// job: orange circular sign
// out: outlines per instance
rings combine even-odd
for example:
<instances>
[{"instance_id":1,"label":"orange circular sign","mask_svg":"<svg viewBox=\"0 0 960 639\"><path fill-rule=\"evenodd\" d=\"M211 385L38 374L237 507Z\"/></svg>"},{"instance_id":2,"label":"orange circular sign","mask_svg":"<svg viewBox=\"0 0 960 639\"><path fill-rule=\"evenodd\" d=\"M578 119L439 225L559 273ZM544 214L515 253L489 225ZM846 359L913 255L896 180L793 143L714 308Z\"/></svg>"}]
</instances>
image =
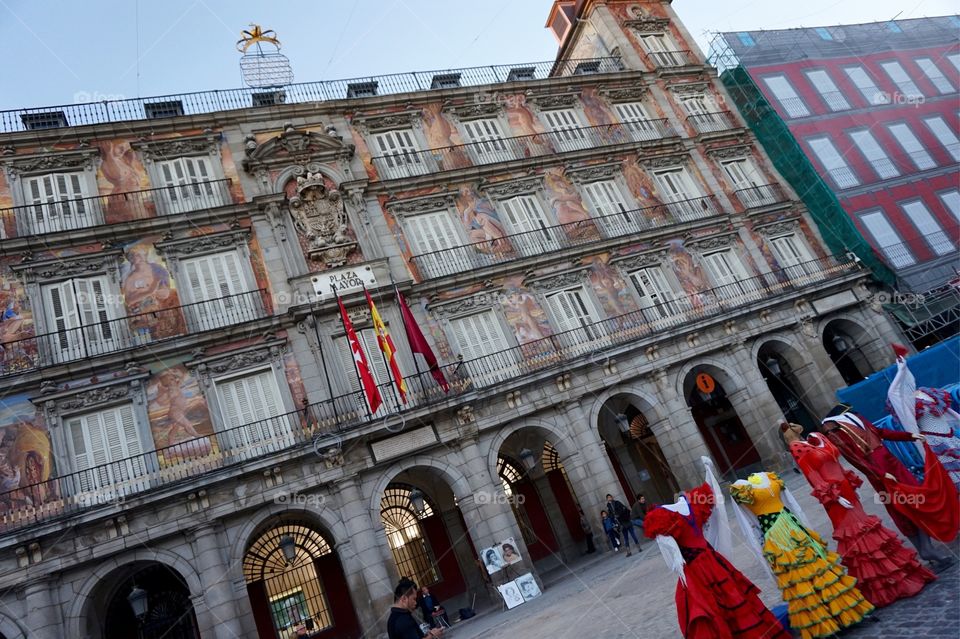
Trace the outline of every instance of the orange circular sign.
<instances>
[{"instance_id":1,"label":"orange circular sign","mask_svg":"<svg viewBox=\"0 0 960 639\"><path fill-rule=\"evenodd\" d=\"M712 393L716 386L715 380L708 373L701 373L696 376L696 385L699 390L705 393Z\"/></svg>"}]
</instances>

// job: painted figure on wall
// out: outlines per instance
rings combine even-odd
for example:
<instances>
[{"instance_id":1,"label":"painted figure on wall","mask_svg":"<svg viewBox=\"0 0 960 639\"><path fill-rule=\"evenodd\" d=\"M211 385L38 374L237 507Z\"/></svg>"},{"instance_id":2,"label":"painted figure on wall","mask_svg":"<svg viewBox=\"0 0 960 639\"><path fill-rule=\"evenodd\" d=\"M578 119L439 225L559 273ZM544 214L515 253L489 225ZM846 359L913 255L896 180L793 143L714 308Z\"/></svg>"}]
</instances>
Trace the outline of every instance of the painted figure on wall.
<instances>
[{"instance_id":1,"label":"painted figure on wall","mask_svg":"<svg viewBox=\"0 0 960 639\"><path fill-rule=\"evenodd\" d=\"M142 343L181 334L185 331L183 314L175 309L180 305L179 297L173 286L172 280L162 260L156 253L153 243L153 238L146 238L128 245L125 252L125 261L121 266L121 289L130 319L131 328Z\"/></svg>"},{"instance_id":2,"label":"painted figure on wall","mask_svg":"<svg viewBox=\"0 0 960 639\"><path fill-rule=\"evenodd\" d=\"M587 87L581 92L580 99L590 126L599 127L605 127L598 130L601 137L609 144L617 144L627 142L631 139L626 130L618 126L605 126L617 124L620 120L613 114L608 103L597 95L596 87Z\"/></svg>"},{"instance_id":3,"label":"painted figure on wall","mask_svg":"<svg viewBox=\"0 0 960 639\"><path fill-rule=\"evenodd\" d=\"M99 143L102 160L100 167L100 192L105 195L135 192L150 188L145 169L127 140L106 140ZM145 201L143 211L137 208L141 200L135 197L131 198L107 197L106 223L118 223L140 218L146 214L151 216L156 214L152 203Z\"/></svg>"},{"instance_id":4,"label":"painted figure on wall","mask_svg":"<svg viewBox=\"0 0 960 639\"><path fill-rule=\"evenodd\" d=\"M196 381L187 371L183 364L164 370L153 377L147 387L148 408L150 423L155 445L164 461L170 463L175 460L207 456L213 449L213 430L206 401Z\"/></svg>"},{"instance_id":5,"label":"painted figure on wall","mask_svg":"<svg viewBox=\"0 0 960 639\"><path fill-rule=\"evenodd\" d=\"M608 317L614 317L623 316L638 310L636 303L630 293L626 283L618 271L599 258L594 261L589 277L593 288L602 306L605 313Z\"/></svg>"},{"instance_id":6,"label":"painted figure on wall","mask_svg":"<svg viewBox=\"0 0 960 639\"><path fill-rule=\"evenodd\" d=\"M546 136L540 134L547 132L530 110L525 105L525 97L521 94L516 96L508 96L505 103L504 110L511 130L511 134L515 136L534 136L525 138L526 157L536 156L549 154L555 151Z\"/></svg>"},{"instance_id":7,"label":"painted figure on wall","mask_svg":"<svg viewBox=\"0 0 960 639\"><path fill-rule=\"evenodd\" d=\"M294 403L295 407L302 407L307 405L307 394L302 379L300 370L295 357L292 353L285 353L283 360L285 375Z\"/></svg>"},{"instance_id":8,"label":"painted figure on wall","mask_svg":"<svg viewBox=\"0 0 960 639\"><path fill-rule=\"evenodd\" d=\"M641 208L653 207L662 203L651 184L649 175L633 160L625 160L622 165L622 172L628 187ZM659 208L644 212L653 219L666 220L665 215Z\"/></svg>"},{"instance_id":9,"label":"painted figure on wall","mask_svg":"<svg viewBox=\"0 0 960 639\"><path fill-rule=\"evenodd\" d=\"M443 149L464 144L455 127L443 116L441 103L432 103L423 106L422 115L425 135L429 149ZM447 170L469 166L471 162L462 149L456 147L441 154L443 169Z\"/></svg>"},{"instance_id":10,"label":"painted figure on wall","mask_svg":"<svg viewBox=\"0 0 960 639\"><path fill-rule=\"evenodd\" d=\"M0 286L0 372L11 372L32 367L37 358L37 348L36 341L31 339L34 335L34 326L27 298L23 290L15 284L8 282Z\"/></svg>"},{"instance_id":11,"label":"painted figure on wall","mask_svg":"<svg viewBox=\"0 0 960 639\"><path fill-rule=\"evenodd\" d=\"M510 278L504 282L504 293L502 306L507 323L511 326L520 345L529 344L547 338L552 333L546 313L534 297L525 289L520 286L521 278Z\"/></svg>"},{"instance_id":12,"label":"painted figure on wall","mask_svg":"<svg viewBox=\"0 0 960 639\"><path fill-rule=\"evenodd\" d=\"M675 274L686 292L694 308L703 308L704 302L703 291L709 290L711 286L704 275L700 266L695 263L693 257L683 245L682 240L668 240L668 257Z\"/></svg>"},{"instance_id":13,"label":"painted figure on wall","mask_svg":"<svg viewBox=\"0 0 960 639\"><path fill-rule=\"evenodd\" d=\"M55 483L49 481L54 473L54 461L48 432L37 412L27 395L6 397L0 405L0 513L23 508L36 508L58 498Z\"/></svg>"},{"instance_id":14,"label":"painted figure on wall","mask_svg":"<svg viewBox=\"0 0 960 639\"><path fill-rule=\"evenodd\" d=\"M554 167L544 171L545 196L554 213L559 224L564 225L563 232L568 236L574 238L598 238L598 232L584 206L579 193L563 174L563 167Z\"/></svg>"},{"instance_id":15,"label":"painted figure on wall","mask_svg":"<svg viewBox=\"0 0 960 639\"><path fill-rule=\"evenodd\" d=\"M475 246L476 250L485 253L503 254L511 252L510 242L504 238L507 234L500 219L497 210L487 198L477 193L473 187L466 185L459 187L459 194L456 199L456 204L460 212L462 222L467 231L471 243L480 243Z\"/></svg>"}]
</instances>

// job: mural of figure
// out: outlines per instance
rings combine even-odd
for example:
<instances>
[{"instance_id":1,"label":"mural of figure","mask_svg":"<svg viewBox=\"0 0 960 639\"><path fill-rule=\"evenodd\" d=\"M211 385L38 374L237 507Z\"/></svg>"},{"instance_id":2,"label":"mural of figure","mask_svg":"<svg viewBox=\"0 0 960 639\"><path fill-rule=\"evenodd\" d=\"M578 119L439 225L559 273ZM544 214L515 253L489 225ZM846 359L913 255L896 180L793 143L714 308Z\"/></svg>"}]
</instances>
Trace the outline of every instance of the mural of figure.
<instances>
[{"instance_id":1,"label":"mural of figure","mask_svg":"<svg viewBox=\"0 0 960 639\"><path fill-rule=\"evenodd\" d=\"M590 277L594 290L599 298L607 315L611 317L623 316L638 310L636 304L628 291L627 285L618 272L607 264L602 262L595 262Z\"/></svg>"},{"instance_id":2,"label":"mural of figure","mask_svg":"<svg viewBox=\"0 0 960 639\"><path fill-rule=\"evenodd\" d=\"M555 167L544 171L544 181L547 199L560 225L566 225L563 230L566 235L576 238L597 237L598 233L596 227L591 221L578 192L563 175L561 167Z\"/></svg>"},{"instance_id":3,"label":"mural of figure","mask_svg":"<svg viewBox=\"0 0 960 639\"><path fill-rule=\"evenodd\" d=\"M138 335L138 339L144 343L182 333L185 329L182 313L172 310L180 305L179 297L173 287L170 275L153 248L152 242L149 238L127 246L126 259L121 268L121 290L129 315L133 316L130 321L131 327Z\"/></svg>"},{"instance_id":4,"label":"mural of figure","mask_svg":"<svg viewBox=\"0 0 960 639\"><path fill-rule=\"evenodd\" d=\"M526 157L536 156L549 154L555 151L546 136L540 135L546 131L523 103L523 96L517 96L517 98L508 100L504 109L512 134L518 136L536 136L526 138Z\"/></svg>"},{"instance_id":5,"label":"mural of figure","mask_svg":"<svg viewBox=\"0 0 960 639\"><path fill-rule=\"evenodd\" d=\"M545 312L533 296L524 290L512 289L506 298L503 308L506 319L513 329L519 344L526 344L544 339L551 334L548 321Z\"/></svg>"},{"instance_id":6,"label":"mural of figure","mask_svg":"<svg viewBox=\"0 0 960 639\"><path fill-rule=\"evenodd\" d=\"M694 261L692 256L684 247L681 240L669 240L668 245L669 249L668 256L674 271L687 294L694 308L702 308L705 302L703 292L709 289L710 287L700 268Z\"/></svg>"},{"instance_id":7,"label":"mural of figure","mask_svg":"<svg viewBox=\"0 0 960 639\"><path fill-rule=\"evenodd\" d=\"M639 165L632 161L625 161L622 166L622 172L629 189L641 207L650 207L663 203L657 196L649 181L649 177ZM649 212L663 220L663 212L655 209Z\"/></svg>"},{"instance_id":8,"label":"mural of figure","mask_svg":"<svg viewBox=\"0 0 960 639\"><path fill-rule=\"evenodd\" d=\"M589 126L598 126L612 125L619 122L619 118L615 116L606 102L597 95L595 86L582 90L580 97ZM616 126L611 126L604 129L599 130L601 137L608 143L614 144L627 142L631 139L624 128Z\"/></svg>"},{"instance_id":9,"label":"mural of figure","mask_svg":"<svg viewBox=\"0 0 960 639\"><path fill-rule=\"evenodd\" d=\"M199 457L209 454L212 450L212 444L209 436L212 432L206 403L194 379L190 377L181 365L158 373L148 388L150 421L155 443L167 461L180 458Z\"/></svg>"},{"instance_id":10,"label":"mural of figure","mask_svg":"<svg viewBox=\"0 0 960 639\"><path fill-rule=\"evenodd\" d=\"M488 199L478 194L471 186L464 185L459 188L459 195L456 202L461 214L462 222L468 233L471 242L483 242L475 247L479 252L500 254L509 252L511 248L509 242L505 237L507 234L500 220L497 211Z\"/></svg>"},{"instance_id":11,"label":"mural of figure","mask_svg":"<svg viewBox=\"0 0 960 639\"><path fill-rule=\"evenodd\" d=\"M458 132L450 122L443 116L441 103L432 103L424 106L422 112L425 136L426 136L429 149L442 149L463 144ZM462 149L450 149L442 155L443 169L460 168L470 166L471 162Z\"/></svg>"},{"instance_id":12,"label":"mural of figure","mask_svg":"<svg viewBox=\"0 0 960 639\"><path fill-rule=\"evenodd\" d=\"M36 341L28 339L34 335L33 324L29 320L30 313L23 310L23 300L18 291L14 289L4 291L0 289L0 371L6 372L20 370L32 366L36 355Z\"/></svg>"},{"instance_id":13,"label":"mural of figure","mask_svg":"<svg viewBox=\"0 0 960 639\"><path fill-rule=\"evenodd\" d=\"M101 175L107 182L101 192L105 194L114 194L138 191L148 188L145 184L146 174L134 151L126 140L101 141L102 162L100 168ZM145 212L137 209L136 204L141 200L115 197L116 198L106 198L108 221L115 223L141 218Z\"/></svg>"},{"instance_id":14,"label":"mural of figure","mask_svg":"<svg viewBox=\"0 0 960 639\"><path fill-rule=\"evenodd\" d=\"M49 481L53 475L53 461L50 440L47 431L31 421L24 421L19 426L14 446L14 460L20 473L22 490L17 493L17 500L27 507L37 507L58 498L56 482Z\"/></svg>"}]
</instances>

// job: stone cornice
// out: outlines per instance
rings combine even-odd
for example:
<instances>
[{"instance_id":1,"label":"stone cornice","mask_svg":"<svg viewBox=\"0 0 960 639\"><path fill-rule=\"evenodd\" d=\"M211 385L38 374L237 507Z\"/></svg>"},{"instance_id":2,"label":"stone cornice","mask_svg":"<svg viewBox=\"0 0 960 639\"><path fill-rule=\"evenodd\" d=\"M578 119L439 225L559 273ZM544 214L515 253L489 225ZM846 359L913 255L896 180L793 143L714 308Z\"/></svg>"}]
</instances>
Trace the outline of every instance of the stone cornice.
<instances>
[{"instance_id":1,"label":"stone cornice","mask_svg":"<svg viewBox=\"0 0 960 639\"><path fill-rule=\"evenodd\" d=\"M131 142L131 147L139 151L145 162L150 162L166 160L184 156L208 155L215 156L219 154L219 148L222 137L221 133L208 130L200 135L154 139L142 139Z\"/></svg>"},{"instance_id":2,"label":"stone cornice","mask_svg":"<svg viewBox=\"0 0 960 639\"><path fill-rule=\"evenodd\" d=\"M624 102L633 102L640 101L648 94L649 90L647 86L642 84L637 84L610 86L601 86L598 90L598 94L602 96L611 103Z\"/></svg>"},{"instance_id":3,"label":"stone cornice","mask_svg":"<svg viewBox=\"0 0 960 639\"><path fill-rule=\"evenodd\" d=\"M240 371L269 363L279 363L288 347L286 338L270 338L251 346L207 356L202 352L196 353L193 359L184 363L189 368L195 368L207 384L212 377Z\"/></svg>"},{"instance_id":4,"label":"stone cornice","mask_svg":"<svg viewBox=\"0 0 960 639\"><path fill-rule=\"evenodd\" d=\"M611 179L621 174L622 164L619 162L607 162L609 163L598 164L579 167L571 166L566 167L564 174L577 184L589 183L594 181Z\"/></svg>"},{"instance_id":5,"label":"stone cornice","mask_svg":"<svg viewBox=\"0 0 960 639\"><path fill-rule=\"evenodd\" d=\"M500 200L508 199L516 196L533 194L544 189L543 175L534 176L491 182L482 179L479 185L479 189L487 195L495 199Z\"/></svg>"},{"instance_id":6,"label":"stone cornice","mask_svg":"<svg viewBox=\"0 0 960 639\"><path fill-rule=\"evenodd\" d=\"M85 146L81 148L65 150L53 149L46 150L42 153L20 154L6 154L0 155L0 165L6 168L8 175L15 179L26 175L56 172L79 171L95 171L95 162L100 153L99 147L93 147Z\"/></svg>"},{"instance_id":7,"label":"stone cornice","mask_svg":"<svg viewBox=\"0 0 960 639\"><path fill-rule=\"evenodd\" d=\"M590 268L588 265L574 269L568 270L562 272L528 278L524 280L524 285L533 290L541 292L547 292L581 284L587 280Z\"/></svg>"},{"instance_id":8,"label":"stone cornice","mask_svg":"<svg viewBox=\"0 0 960 639\"><path fill-rule=\"evenodd\" d=\"M243 227L239 227L226 231L177 239L166 239L155 244L156 250L166 256L179 257L184 257L223 250L228 250L237 246L248 243L251 236L251 229Z\"/></svg>"},{"instance_id":9,"label":"stone cornice","mask_svg":"<svg viewBox=\"0 0 960 639\"><path fill-rule=\"evenodd\" d=\"M414 215L425 213L447 210L454 206L456 194L451 191L447 191L424 196L406 199L392 199L385 202L386 209L398 217Z\"/></svg>"},{"instance_id":10,"label":"stone cornice","mask_svg":"<svg viewBox=\"0 0 960 639\"><path fill-rule=\"evenodd\" d=\"M30 398L31 402L42 407L47 415L52 418L48 423L57 424L56 415L106 407L112 404L125 401L133 401L142 402L144 398L142 394L143 381L150 376L147 371L129 363L127 369L128 375L97 384L88 385L72 389L58 390L51 384L49 391L41 385L41 393Z\"/></svg>"},{"instance_id":11,"label":"stone cornice","mask_svg":"<svg viewBox=\"0 0 960 639\"><path fill-rule=\"evenodd\" d=\"M10 265L10 268L27 282L57 279L65 279L73 277L109 273L116 267L117 262L122 254L122 250L118 248L110 248L94 253L60 257L35 262L29 259Z\"/></svg>"},{"instance_id":12,"label":"stone cornice","mask_svg":"<svg viewBox=\"0 0 960 639\"><path fill-rule=\"evenodd\" d=\"M454 105L445 106L444 111L451 114L461 121L465 121L484 118L492 118L497 117L502 111L502 107L498 102L482 102L452 106Z\"/></svg>"},{"instance_id":13,"label":"stone cornice","mask_svg":"<svg viewBox=\"0 0 960 639\"><path fill-rule=\"evenodd\" d=\"M632 270L651 266L662 265L666 263L668 251L666 248L657 248L651 250L614 257L610 259L611 264L628 270Z\"/></svg>"},{"instance_id":14,"label":"stone cornice","mask_svg":"<svg viewBox=\"0 0 960 639\"><path fill-rule=\"evenodd\" d=\"M362 112L354 114L350 121L352 125L365 134L396 129L420 127L422 115L421 109L409 108L404 110L384 113L377 113L367 114Z\"/></svg>"},{"instance_id":15,"label":"stone cornice","mask_svg":"<svg viewBox=\"0 0 960 639\"><path fill-rule=\"evenodd\" d=\"M788 219L775 220L767 223L754 225L753 230L758 233L765 236L771 236L785 234L799 231L800 227L800 217L798 216Z\"/></svg>"},{"instance_id":16,"label":"stone cornice","mask_svg":"<svg viewBox=\"0 0 960 639\"><path fill-rule=\"evenodd\" d=\"M349 161L354 156L355 148L353 144L344 144L342 137L336 133L336 129L329 127L325 133L296 128L290 123L285 123L282 132L259 144L254 135L248 135L244 141L244 152L243 169L250 174L267 169L285 167L293 164L301 164L315 162Z\"/></svg>"}]
</instances>

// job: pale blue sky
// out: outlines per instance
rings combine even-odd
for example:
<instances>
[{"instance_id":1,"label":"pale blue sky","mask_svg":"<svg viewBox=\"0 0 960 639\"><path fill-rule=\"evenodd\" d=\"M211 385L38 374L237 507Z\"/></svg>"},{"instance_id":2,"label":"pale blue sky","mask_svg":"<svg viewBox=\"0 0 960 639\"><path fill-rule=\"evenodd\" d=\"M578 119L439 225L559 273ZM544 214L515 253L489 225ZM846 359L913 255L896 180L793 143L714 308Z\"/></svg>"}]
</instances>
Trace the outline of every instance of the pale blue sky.
<instances>
[{"instance_id":1,"label":"pale blue sky","mask_svg":"<svg viewBox=\"0 0 960 639\"><path fill-rule=\"evenodd\" d=\"M234 43L250 22L278 31L298 82L410 71L550 60L556 55L556 42L544 26L551 0L311 0L259 1L243 0L0 0L0 52L5 63L0 74L0 109L196 91L242 86ZM902 18L954 14L956 2L943 0L806 0L802 3L777 0L674 0L673 6L705 51L708 31L771 29L886 20L901 12Z\"/></svg>"}]
</instances>

